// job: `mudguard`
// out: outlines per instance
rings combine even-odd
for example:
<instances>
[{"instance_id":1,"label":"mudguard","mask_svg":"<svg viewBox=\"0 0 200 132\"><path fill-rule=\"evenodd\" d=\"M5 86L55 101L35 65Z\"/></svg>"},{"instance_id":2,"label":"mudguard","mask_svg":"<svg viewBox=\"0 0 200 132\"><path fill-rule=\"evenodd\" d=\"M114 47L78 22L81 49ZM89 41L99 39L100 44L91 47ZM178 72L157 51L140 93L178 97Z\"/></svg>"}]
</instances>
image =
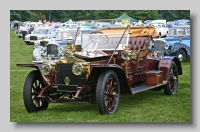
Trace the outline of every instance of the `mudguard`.
<instances>
[{"instance_id":1,"label":"mudguard","mask_svg":"<svg viewBox=\"0 0 200 132\"><path fill-rule=\"evenodd\" d=\"M178 75L182 75L182 67L181 63L177 57L175 56L165 56L160 60L159 64L158 69L162 71L163 71L163 80L166 81L167 79L167 74L169 71L170 66L172 62L173 61L174 61L177 67L178 73Z\"/></svg>"},{"instance_id":2,"label":"mudguard","mask_svg":"<svg viewBox=\"0 0 200 132\"><path fill-rule=\"evenodd\" d=\"M190 57L190 46L187 44L182 43L180 42L176 42L172 48L171 51L171 53L175 53L176 52L180 49L182 49L186 52L186 56L187 58Z\"/></svg>"},{"instance_id":3,"label":"mudguard","mask_svg":"<svg viewBox=\"0 0 200 132\"><path fill-rule=\"evenodd\" d=\"M50 85L45 76L44 77L40 70L40 68L42 64L36 63L18 63L20 64L16 64L16 66L24 67L28 67L37 68L35 69L39 70L40 73L42 77L44 82L46 85Z\"/></svg>"},{"instance_id":4,"label":"mudguard","mask_svg":"<svg viewBox=\"0 0 200 132\"><path fill-rule=\"evenodd\" d=\"M129 84L130 80L129 82L129 78L126 77L125 72L120 66L113 64L99 64L97 65L92 65L92 68L87 80L87 83L85 84L90 84L94 82L97 82L101 73L106 70L113 70L117 75L120 82L121 92L128 93L130 93Z\"/></svg>"}]
</instances>

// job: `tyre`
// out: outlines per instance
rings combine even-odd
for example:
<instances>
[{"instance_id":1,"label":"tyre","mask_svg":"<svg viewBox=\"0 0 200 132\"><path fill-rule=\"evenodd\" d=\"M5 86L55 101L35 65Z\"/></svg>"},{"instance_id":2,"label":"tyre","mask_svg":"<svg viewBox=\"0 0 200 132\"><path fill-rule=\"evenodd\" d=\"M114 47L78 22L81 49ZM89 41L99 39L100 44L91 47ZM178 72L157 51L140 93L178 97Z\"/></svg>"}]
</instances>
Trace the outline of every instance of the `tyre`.
<instances>
[{"instance_id":1,"label":"tyre","mask_svg":"<svg viewBox=\"0 0 200 132\"><path fill-rule=\"evenodd\" d=\"M172 95L177 93L178 87L178 72L176 64L172 61L170 66L169 71L167 74L167 84L163 86L164 90L164 93L167 95Z\"/></svg>"},{"instance_id":2,"label":"tyre","mask_svg":"<svg viewBox=\"0 0 200 132\"><path fill-rule=\"evenodd\" d=\"M118 78L115 72L111 70L107 71L104 71L100 76L97 83L96 92L96 100L98 109L100 114L104 115L105 114L112 114L116 112L117 111L120 99L120 86Z\"/></svg>"},{"instance_id":3,"label":"tyre","mask_svg":"<svg viewBox=\"0 0 200 132\"><path fill-rule=\"evenodd\" d=\"M159 38L162 38L161 33L159 33Z\"/></svg>"},{"instance_id":4,"label":"tyre","mask_svg":"<svg viewBox=\"0 0 200 132\"><path fill-rule=\"evenodd\" d=\"M46 110L48 108L49 102L46 101L39 98L37 98L37 97L44 86L45 86L42 79L40 72L37 70L33 70L35 71L31 71L28 75L25 81L23 92L23 96L24 102L25 107L28 113L37 112L42 110Z\"/></svg>"},{"instance_id":5,"label":"tyre","mask_svg":"<svg viewBox=\"0 0 200 132\"><path fill-rule=\"evenodd\" d=\"M178 58L181 62L185 60L186 58L186 54L184 50L183 49L179 49L176 56L178 57Z\"/></svg>"},{"instance_id":6,"label":"tyre","mask_svg":"<svg viewBox=\"0 0 200 132\"><path fill-rule=\"evenodd\" d=\"M166 34L166 37L169 37L168 31Z\"/></svg>"}]
</instances>

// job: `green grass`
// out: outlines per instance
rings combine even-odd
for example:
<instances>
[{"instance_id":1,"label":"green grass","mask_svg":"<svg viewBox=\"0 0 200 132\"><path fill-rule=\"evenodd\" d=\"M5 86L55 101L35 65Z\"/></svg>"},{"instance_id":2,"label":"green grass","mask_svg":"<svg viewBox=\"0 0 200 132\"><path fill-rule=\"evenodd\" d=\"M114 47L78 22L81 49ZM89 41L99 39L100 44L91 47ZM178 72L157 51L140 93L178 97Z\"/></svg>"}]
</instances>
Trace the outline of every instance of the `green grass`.
<instances>
[{"instance_id":1,"label":"green grass","mask_svg":"<svg viewBox=\"0 0 200 132\"><path fill-rule=\"evenodd\" d=\"M22 38L19 38L15 35L13 30L11 30L10 35L10 122L191 122L190 115L190 60L187 59L186 61L182 63L183 71L183 75L179 76L179 85L178 94L170 96L165 95L163 91L147 91L132 95L131 94L121 95L119 109L115 114L102 116L98 112L96 104L50 104L47 110L36 113L28 114L24 106L22 92L23 94L23 87L25 79L28 74L34 68L18 67L17 68L16 63L27 63L32 61L32 57L33 45L26 45Z\"/></svg>"}]
</instances>

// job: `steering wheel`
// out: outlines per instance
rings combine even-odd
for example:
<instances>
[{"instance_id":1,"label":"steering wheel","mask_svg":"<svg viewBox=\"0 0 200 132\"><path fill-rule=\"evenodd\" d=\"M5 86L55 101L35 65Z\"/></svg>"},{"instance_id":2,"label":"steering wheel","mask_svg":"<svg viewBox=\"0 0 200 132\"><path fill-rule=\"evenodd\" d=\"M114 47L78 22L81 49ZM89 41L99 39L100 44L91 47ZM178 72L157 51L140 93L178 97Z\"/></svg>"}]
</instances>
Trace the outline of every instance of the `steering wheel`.
<instances>
[{"instance_id":1,"label":"steering wheel","mask_svg":"<svg viewBox=\"0 0 200 132\"><path fill-rule=\"evenodd\" d=\"M98 41L98 45L104 44L108 43L108 39L109 40L107 35L93 35L89 36L90 40L94 43L97 43ZM94 31L94 32L89 33L91 34L104 34L102 32L98 31Z\"/></svg>"}]
</instances>

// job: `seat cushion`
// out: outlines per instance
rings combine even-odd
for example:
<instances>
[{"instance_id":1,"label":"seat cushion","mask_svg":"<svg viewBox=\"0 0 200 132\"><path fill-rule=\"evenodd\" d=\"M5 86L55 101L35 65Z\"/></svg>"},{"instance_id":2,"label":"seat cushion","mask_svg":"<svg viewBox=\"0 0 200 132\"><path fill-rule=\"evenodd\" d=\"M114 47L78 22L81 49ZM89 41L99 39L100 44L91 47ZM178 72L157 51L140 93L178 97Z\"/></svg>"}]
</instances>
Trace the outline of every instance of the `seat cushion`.
<instances>
[{"instance_id":1,"label":"seat cushion","mask_svg":"<svg viewBox=\"0 0 200 132\"><path fill-rule=\"evenodd\" d=\"M130 50L136 50L137 52L137 53L141 51L139 50L143 50L147 47L145 45L148 38L149 37L133 37L129 38L129 40Z\"/></svg>"}]
</instances>

